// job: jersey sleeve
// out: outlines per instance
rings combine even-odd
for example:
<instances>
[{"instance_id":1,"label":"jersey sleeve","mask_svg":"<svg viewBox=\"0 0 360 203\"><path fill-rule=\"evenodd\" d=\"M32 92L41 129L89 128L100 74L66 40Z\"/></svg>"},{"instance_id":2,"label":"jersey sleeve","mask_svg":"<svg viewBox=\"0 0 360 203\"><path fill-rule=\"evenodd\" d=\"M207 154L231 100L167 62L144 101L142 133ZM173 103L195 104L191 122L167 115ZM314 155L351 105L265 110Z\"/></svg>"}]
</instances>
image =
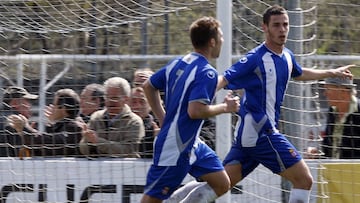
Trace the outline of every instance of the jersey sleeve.
<instances>
[{"instance_id":1,"label":"jersey sleeve","mask_svg":"<svg viewBox=\"0 0 360 203\"><path fill-rule=\"evenodd\" d=\"M289 52L290 53L293 66L292 72L291 73L291 77L297 77L302 75L302 68L297 62L295 59L295 57L293 53L288 49L287 49Z\"/></svg>"},{"instance_id":2,"label":"jersey sleeve","mask_svg":"<svg viewBox=\"0 0 360 203\"><path fill-rule=\"evenodd\" d=\"M165 90L167 83L167 76L171 70L175 66L176 66L181 58L179 57L171 61L166 65L161 68L156 72L149 78L151 85L155 88L161 90Z\"/></svg>"},{"instance_id":3,"label":"jersey sleeve","mask_svg":"<svg viewBox=\"0 0 360 203\"><path fill-rule=\"evenodd\" d=\"M211 104L212 101L215 94L215 93L218 77L217 71L212 67L209 65L203 69L198 71L195 81L194 81L192 90L190 93L189 98L189 102L197 101L206 104Z\"/></svg>"},{"instance_id":4,"label":"jersey sleeve","mask_svg":"<svg viewBox=\"0 0 360 203\"><path fill-rule=\"evenodd\" d=\"M224 78L226 79L228 83L225 89L229 89L234 90L245 88L246 84L251 81L250 80L249 76L252 71L253 72L256 67L256 58L254 54L248 54L240 59L224 72Z\"/></svg>"},{"instance_id":5,"label":"jersey sleeve","mask_svg":"<svg viewBox=\"0 0 360 203\"><path fill-rule=\"evenodd\" d=\"M166 67L163 67L152 75L150 76L149 80L152 86L157 89L161 90L165 89L166 81Z\"/></svg>"},{"instance_id":6,"label":"jersey sleeve","mask_svg":"<svg viewBox=\"0 0 360 203\"><path fill-rule=\"evenodd\" d=\"M161 90L165 90L167 83L167 75L170 70L178 63L179 59L180 58L177 58L171 61L166 65L161 68L156 72L149 78L151 85L155 88Z\"/></svg>"}]
</instances>

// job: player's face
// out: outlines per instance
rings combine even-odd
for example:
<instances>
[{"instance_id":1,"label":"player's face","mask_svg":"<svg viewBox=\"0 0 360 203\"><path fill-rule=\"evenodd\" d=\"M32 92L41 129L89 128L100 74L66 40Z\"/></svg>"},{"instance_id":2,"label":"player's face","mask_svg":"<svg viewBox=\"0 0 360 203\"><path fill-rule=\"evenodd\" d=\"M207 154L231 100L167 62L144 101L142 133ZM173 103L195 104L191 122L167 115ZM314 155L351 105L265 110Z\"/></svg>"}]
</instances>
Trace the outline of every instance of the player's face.
<instances>
[{"instance_id":1,"label":"player's face","mask_svg":"<svg viewBox=\"0 0 360 203\"><path fill-rule=\"evenodd\" d=\"M272 15L270 18L269 24L268 25L264 25L264 31L266 35L266 42L276 46L283 46L286 42L289 30L289 19L287 14L282 14L280 15Z\"/></svg>"},{"instance_id":2,"label":"player's face","mask_svg":"<svg viewBox=\"0 0 360 203\"><path fill-rule=\"evenodd\" d=\"M219 27L218 30L218 40L217 38L216 43L212 53L212 58L218 58L220 54L221 48L224 41L223 34L222 30Z\"/></svg>"}]
</instances>

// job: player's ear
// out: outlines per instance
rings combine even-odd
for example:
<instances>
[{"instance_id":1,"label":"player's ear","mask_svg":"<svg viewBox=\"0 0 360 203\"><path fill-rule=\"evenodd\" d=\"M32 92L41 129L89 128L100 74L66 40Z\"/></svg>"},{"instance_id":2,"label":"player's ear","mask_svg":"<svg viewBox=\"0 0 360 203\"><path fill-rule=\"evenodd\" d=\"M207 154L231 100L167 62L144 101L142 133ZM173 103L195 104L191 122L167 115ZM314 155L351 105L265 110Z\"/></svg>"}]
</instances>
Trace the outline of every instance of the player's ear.
<instances>
[{"instance_id":1,"label":"player's ear","mask_svg":"<svg viewBox=\"0 0 360 203\"><path fill-rule=\"evenodd\" d=\"M268 28L266 24L264 22L262 25L262 30L266 33L267 32L267 28Z\"/></svg>"},{"instance_id":2,"label":"player's ear","mask_svg":"<svg viewBox=\"0 0 360 203\"><path fill-rule=\"evenodd\" d=\"M215 38L211 38L210 41L210 45L211 47L215 47L216 46L216 42Z\"/></svg>"}]
</instances>

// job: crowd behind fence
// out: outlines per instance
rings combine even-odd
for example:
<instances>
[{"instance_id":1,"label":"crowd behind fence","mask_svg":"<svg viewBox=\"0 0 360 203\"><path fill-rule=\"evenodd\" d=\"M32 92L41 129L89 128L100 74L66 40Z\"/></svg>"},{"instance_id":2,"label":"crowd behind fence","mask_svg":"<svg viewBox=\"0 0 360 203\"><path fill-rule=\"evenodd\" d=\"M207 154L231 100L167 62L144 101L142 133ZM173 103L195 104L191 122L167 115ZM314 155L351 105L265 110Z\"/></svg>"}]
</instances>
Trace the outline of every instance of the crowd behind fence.
<instances>
[{"instance_id":1,"label":"crowd behind fence","mask_svg":"<svg viewBox=\"0 0 360 203\"><path fill-rule=\"evenodd\" d=\"M53 103L54 93L62 89L72 89L77 95L80 109L81 97L82 92L86 85L93 83L101 85L109 78L122 76L133 88L135 78L134 73L138 70L148 70L155 71L163 65L168 60L176 56L171 55L165 56L121 56L115 55L111 56L81 55L74 56L64 55L24 55L15 57L3 56L3 60L7 60L7 65L13 64L17 69L16 74L12 73L10 69L3 69L2 78L2 87L5 91L8 86L16 86L23 87L31 93L40 96L31 102L32 106L30 110L33 116L28 118L30 123L36 123L36 127L39 132L46 132L48 129L49 119L46 115L46 108ZM322 88L317 85L317 81L307 84L299 84L306 88L303 98L314 110L308 112L299 125L304 125L303 137L298 137L292 140L296 143L299 143L299 149L306 153L309 146L319 148L319 144L321 139L321 135L325 130L327 103L324 97ZM360 60L359 57L353 56L312 56L305 59L305 65L317 68L332 68L338 65L355 63ZM105 63L113 63L126 61L130 63L157 64L152 67L147 66L143 67L134 67L126 69L120 68L99 75L89 69L78 68L83 67L90 61L94 64L99 65ZM205 134L204 140L214 149L216 141L216 126L222 125L216 123L215 119L211 118L206 121L204 131L201 133ZM34 71L40 74L37 79L27 80L30 74L29 67ZM317 96L308 101L306 93L308 91ZM148 120L143 129L153 129L152 120L149 125ZM16 145L7 145L11 148L24 148L23 143ZM310 129L314 129L309 133L315 133L314 139L307 137ZM142 148L140 137L136 142L137 148ZM3 112L9 104L4 104L3 100ZM156 119L150 114L152 119L156 124ZM235 115L234 119L231 125L234 125L236 121ZM292 114L297 112L290 108ZM79 134L78 142L81 138L81 134ZM294 136L289 134L290 140ZM358 82L355 77L354 84ZM3 99L5 95L6 91L3 92ZM234 61L238 56L233 57ZM313 123L307 126L306 123ZM288 122L284 119L283 123ZM148 76L141 78L146 79ZM56 148L60 146L52 146ZM146 155L141 156L146 158ZM287 108L285 104L284 109Z\"/></svg>"}]
</instances>

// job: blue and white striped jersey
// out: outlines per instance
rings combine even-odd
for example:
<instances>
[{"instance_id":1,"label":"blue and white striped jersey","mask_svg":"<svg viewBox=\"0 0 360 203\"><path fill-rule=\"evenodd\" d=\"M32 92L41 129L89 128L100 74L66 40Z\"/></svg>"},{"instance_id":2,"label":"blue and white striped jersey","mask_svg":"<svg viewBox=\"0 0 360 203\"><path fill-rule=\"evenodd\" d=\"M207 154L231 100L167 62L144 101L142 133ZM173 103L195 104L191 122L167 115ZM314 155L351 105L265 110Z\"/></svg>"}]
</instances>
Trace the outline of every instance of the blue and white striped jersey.
<instances>
[{"instance_id":1,"label":"blue and white striped jersey","mask_svg":"<svg viewBox=\"0 0 360 203\"><path fill-rule=\"evenodd\" d=\"M290 78L299 76L303 73L300 65L296 62L293 53L285 47L282 54L277 54L268 49L264 43L252 50L225 71L224 76L228 83L225 88L233 90L240 89L244 89L244 94L241 101L241 106L239 113L242 121L238 123L237 130L238 136L242 136L241 138L242 146L247 147L255 146L259 133L263 133L264 130L276 130L280 114L280 107L283 101L284 95Z\"/></svg>"},{"instance_id":2,"label":"blue and white striped jersey","mask_svg":"<svg viewBox=\"0 0 360 203\"><path fill-rule=\"evenodd\" d=\"M164 91L165 95L164 99L166 112L163 125L155 140L154 147L154 164L161 166L175 166L180 156L189 156L192 149L196 144L195 140L199 140L198 136L204 119L191 119L187 111L189 103L195 101L210 104L214 98L218 77L217 71L210 65L205 57L196 53L192 53L183 57L177 58L162 68L150 77L150 83L157 89Z\"/></svg>"}]
</instances>

